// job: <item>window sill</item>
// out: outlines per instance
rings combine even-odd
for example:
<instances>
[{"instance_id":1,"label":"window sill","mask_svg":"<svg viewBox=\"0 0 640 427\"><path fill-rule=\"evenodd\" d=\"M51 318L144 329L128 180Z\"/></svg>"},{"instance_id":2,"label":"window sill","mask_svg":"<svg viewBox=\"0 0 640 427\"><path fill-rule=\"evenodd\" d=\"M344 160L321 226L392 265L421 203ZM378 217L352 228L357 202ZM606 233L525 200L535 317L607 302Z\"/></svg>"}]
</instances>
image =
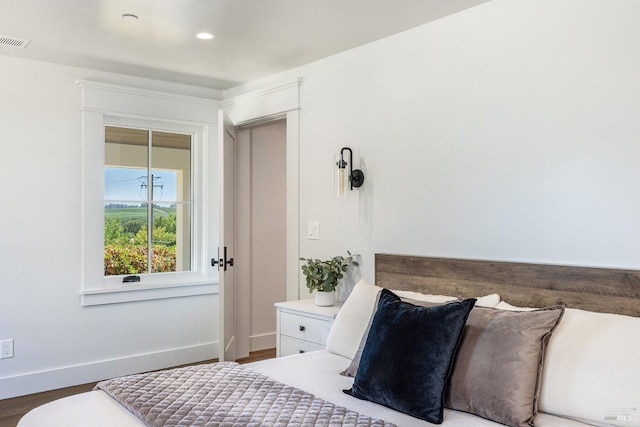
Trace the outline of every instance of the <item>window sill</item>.
<instances>
[{"instance_id":1,"label":"window sill","mask_svg":"<svg viewBox=\"0 0 640 427\"><path fill-rule=\"evenodd\" d=\"M132 285L125 287L106 289L88 289L80 291L81 301L81 306L92 306L152 300L214 294L219 293L219 284L210 282L185 283L187 284L146 286Z\"/></svg>"}]
</instances>

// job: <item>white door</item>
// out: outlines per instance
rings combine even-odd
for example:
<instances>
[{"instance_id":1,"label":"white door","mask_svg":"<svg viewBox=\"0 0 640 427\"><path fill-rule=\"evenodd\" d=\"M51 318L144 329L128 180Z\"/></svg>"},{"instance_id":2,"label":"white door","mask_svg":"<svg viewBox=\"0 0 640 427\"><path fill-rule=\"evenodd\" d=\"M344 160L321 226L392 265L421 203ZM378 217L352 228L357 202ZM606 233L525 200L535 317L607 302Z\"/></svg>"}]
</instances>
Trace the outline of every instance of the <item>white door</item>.
<instances>
[{"instance_id":1,"label":"white door","mask_svg":"<svg viewBox=\"0 0 640 427\"><path fill-rule=\"evenodd\" d=\"M220 321L219 341L220 345L219 354L220 361L236 361L236 328L235 324L236 308L236 290L234 272L235 242L235 169L236 133L235 128L221 109L218 114L219 132L218 137L220 150L222 195L221 199L219 256L218 254L220 277L219 281Z\"/></svg>"}]
</instances>

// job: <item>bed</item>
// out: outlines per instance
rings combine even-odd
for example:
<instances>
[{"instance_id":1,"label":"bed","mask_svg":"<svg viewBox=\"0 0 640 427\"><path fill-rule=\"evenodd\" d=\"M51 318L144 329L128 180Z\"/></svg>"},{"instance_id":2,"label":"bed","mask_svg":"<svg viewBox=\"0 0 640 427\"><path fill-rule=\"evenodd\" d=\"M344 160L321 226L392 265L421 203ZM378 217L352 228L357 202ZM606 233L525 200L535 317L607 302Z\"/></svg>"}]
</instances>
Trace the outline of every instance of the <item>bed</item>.
<instances>
[{"instance_id":1,"label":"bed","mask_svg":"<svg viewBox=\"0 0 640 427\"><path fill-rule=\"evenodd\" d=\"M378 317L385 299L390 299L389 308L400 304L412 313L444 313L447 317L466 311L458 342L454 359L444 369L448 382L460 377L456 387L447 382L445 408L440 408L443 426L451 427L515 425L574 427L589 425L640 426L640 318L640 271L377 254L375 285L360 282L341 310L330 333L327 349L237 366L226 364L197 369L204 375L219 369L222 376L208 382L217 384L232 371L251 389L255 377L295 397L295 404L280 395L273 401L291 412L288 419L267 416L263 422L250 421L244 414L235 421L213 422L209 425L343 425L428 426L439 421L422 416L418 418L390 408L393 404L363 399L358 390L368 388L368 379L378 376L361 374L375 372L377 351L365 339L389 321ZM544 347L537 355L537 372L521 380L522 372L492 372L490 376L456 374L466 348L470 348L470 321L478 312L495 323L527 318L522 331L530 332L549 318L549 330L541 331L533 348ZM115 379L107 382L104 388L54 401L31 411L19 422L18 427L63 426L140 426L146 424L112 397L111 391L122 387L125 380ZM464 405L483 400L476 396L452 396L462 383L470 390L469 377L485 395L496 389L512 394L509 390L528 381L535 383L533 402L528 394L526 409L515 409L518 420L503 416L503 408L512 405L491 403L491 409ZM206 425L192 414L179 420L180 410L169 416L155 418L156 425ZM153 389L149 389L142 404L132 400L130 391L125 395L139 409L155 398ZM188 373L172 370L163 372L162 382L175 383L174 376ZM486 365L474 366L478 358L470 357L470 367L488 375ZM303 418L297 412L299 401L311 408ZM248 407L263 411L264 403L251 403ZM161 379L141 374L150 385ZM315 413L317 422L304 421L308 413ZM487 347L484 351L495 351L502 342ZM498 387L490 382L505 374ZM381 288L392 289L391 295L381 295ZM164 410L171 405L153 402ZM502 331L495 335L502 337L509 334ZM171 393L181 393L182 385ZM200 407L198 414L208 409ZM408 386L398 392L406 393Z\"/></svg>"}]
</instances>

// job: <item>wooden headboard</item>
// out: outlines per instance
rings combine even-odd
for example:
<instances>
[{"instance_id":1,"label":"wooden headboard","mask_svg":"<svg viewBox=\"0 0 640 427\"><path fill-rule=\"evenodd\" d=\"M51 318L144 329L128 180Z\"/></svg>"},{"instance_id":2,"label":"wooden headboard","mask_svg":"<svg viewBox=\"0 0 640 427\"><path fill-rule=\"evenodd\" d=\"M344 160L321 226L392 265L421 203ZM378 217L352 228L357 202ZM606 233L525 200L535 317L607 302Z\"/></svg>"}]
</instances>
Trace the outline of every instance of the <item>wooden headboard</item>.
<instances>
[{"instance_id":1,"label":"wooden headboard","mask_svg":"<svg viewBox=\"0 0 640 427\"><path fill-rule=\"evenodd\" d=\"M568 307L593 311L623 314L640 317L640 271L598 268L472 260L437 258L403 255L375 254L375 280L377 285L391 289L419 291L425 293L448 295L464 297L475 297L492 293L498 293L504 301L516 306L533 307L543 307L563 302Z\"/></svg>"}]
</instances>

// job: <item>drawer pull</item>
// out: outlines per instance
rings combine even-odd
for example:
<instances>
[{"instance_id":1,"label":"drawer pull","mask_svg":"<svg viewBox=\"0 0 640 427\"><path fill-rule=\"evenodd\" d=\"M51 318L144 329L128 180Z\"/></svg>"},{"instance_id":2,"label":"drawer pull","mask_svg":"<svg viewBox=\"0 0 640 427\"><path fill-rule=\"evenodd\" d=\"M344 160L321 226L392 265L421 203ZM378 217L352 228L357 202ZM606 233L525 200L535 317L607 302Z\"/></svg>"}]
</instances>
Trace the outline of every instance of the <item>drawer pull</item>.
<instances>
[{"instance_id":1,"label":"drawer pull","mask_svg":"<svg viewBox=\"0 0 640 427\"><path fill-rule=\"evenodd\" d=\"M300 325L299 328L300 331L303 332L304 332L306 328L305 327L305 326Z\"/></svg>"},{"instance_id":2,"label":"drawer pull","mask_svg":"<svg viewBox=\"0 0 640 427\"><path fill-rule=\"evenodd\" d=\"M303 350L299 350L300 355L301 354L306 352Z\"/></svg>"}]
</instances>

